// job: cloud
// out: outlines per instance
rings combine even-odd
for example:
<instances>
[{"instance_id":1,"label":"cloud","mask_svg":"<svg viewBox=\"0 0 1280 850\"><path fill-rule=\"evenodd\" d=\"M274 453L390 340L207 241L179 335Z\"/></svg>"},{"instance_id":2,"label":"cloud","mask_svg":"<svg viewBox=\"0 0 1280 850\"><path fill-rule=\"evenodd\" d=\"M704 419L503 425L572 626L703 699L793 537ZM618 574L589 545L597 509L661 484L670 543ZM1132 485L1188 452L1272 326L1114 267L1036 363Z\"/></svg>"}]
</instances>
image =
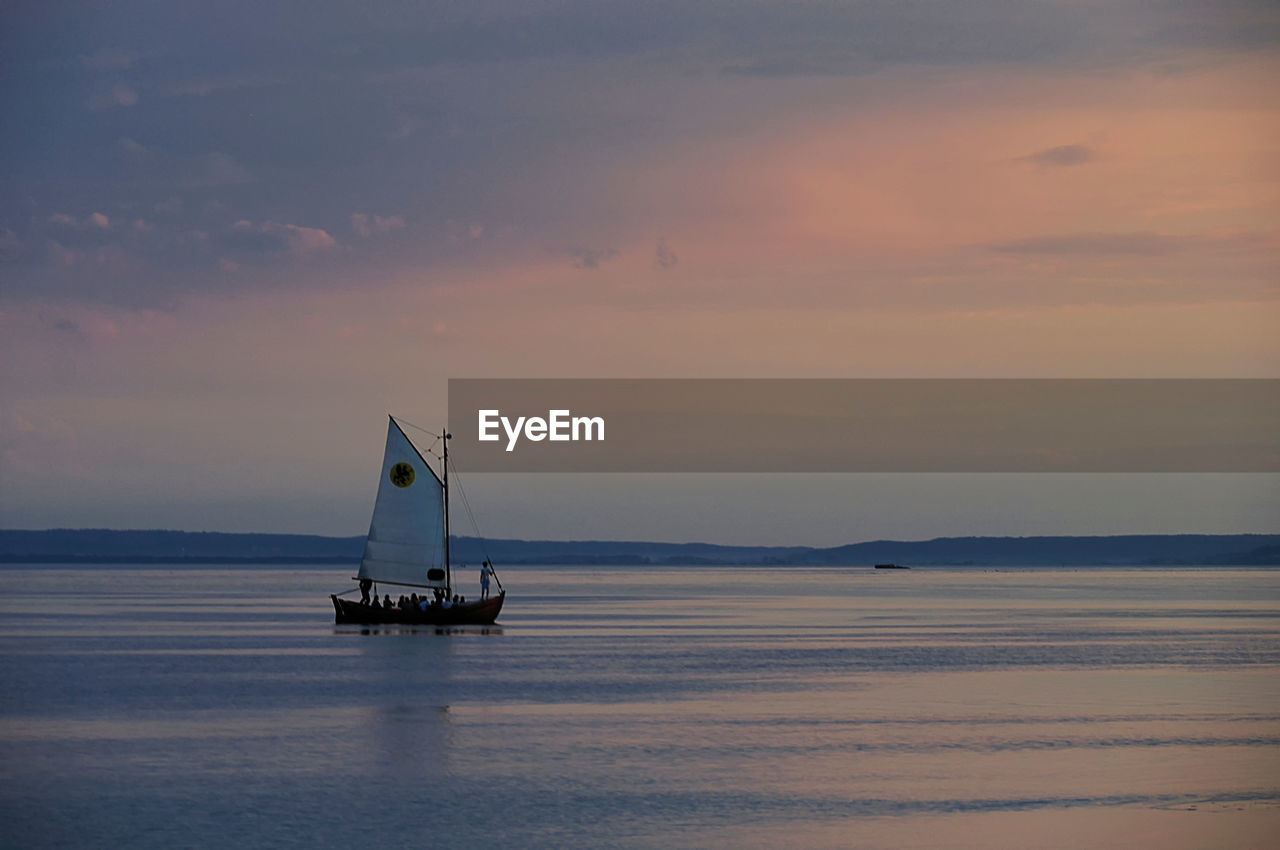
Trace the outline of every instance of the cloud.
<instances>
[{"instance_id":1,"label":"cloud","mask_svg":"<svg viewBox=\"0 0 1280 850\"><path fill-rule=\"evenodd\" d=\"M79 336L83 334L81 326L73 320L65 317L60 317L47 321L47 327L56 332L69 334Z\"/></svg>"},{"instance_id":2,"label":"cloud","mask_svg":"<svg viewBox=\"0 0 1280 850\"><path fill-rule=\"evenodd\" d=\"M404 272L473 263L552 265L669 276L692 263L803 266L806 272L852 264L890 263L901 245L981 247L982 257L1071 251L1074 229L1185 233L1203 224L1115 209L1209 203L1176 177L1137 183L1177 157L1146 157L1131 135L1162 110L1196 105L1215 90L1243 103L1255 70L1226 55L1216 76L1205 76L1197 56L1173 56L1200 70L1151 82L1149 55L1107 65L1093 60L1133 43L1135 27L1155 34L1170 4L1081 12L1066 0L1022 7L1014 0L830 3L624 0L600 15L577 1L529 9L514 3L428 13L375 1L360 15L337 8L302 27L276 16L223 42L206 38L220 21L205 7L164 23L129 11L91 40L48 44L61 69L10 105L13 126L46 126L52 149L19 139L0 175L15 189L0 222L17 230L34 262L51 236L73 253L112 240L145 257L150 266L147 282L66 280L89 299L110 299L112 287L199 294L227 289L216 270L219 256L242 265L246 287L282 286L292 257L324 257ZM1237 173L1210 171L1192 154L1184 167L1224 197L1258 185L1239 155ZM1186 120L1226 162L1240 147L1217 137L1258 127L1257 121L1205 121L1188 113ZM1167 241L1124 238L1102 246L1113 254L1176 250ZM1108 210L1064 209L1095 188L1116 194ZM327 286L318 264L295 263L303 287ZM883 166L911 146L918 167ZM88 116L78 106L101 92L105 111ZM1048 197L1044 180L1055 174L1072 176ZM108 231L86 221L94 210L110 216ZM967 150L970 121L985 142ZM189 235L199 228L212 235L202 248ZM681 250L651 234L676 232ZM248 274L274 261L279 275ZM581 275L579 285L598 288L598 276ZM912 128L897 120L906 113L921 116ZM45 286L31 274L22 292ZM72 209L61 225L43 219Z\"/></svg>"},{"instance_id":3,"label":"cloud","mask_svg":"<svg viewBox=\"0 0 1280 850\"><path fill-rule=\"evenodd\" d=\"M1132 258L1153 260L1162 257L1180 255L1193 259L1218 258L1271 265L1277 245L1277 233L1263 230L1176 235L1141 231L1110 233L1089 233L1038 236L990 244L986 248L1002 254L1066 258L1070 260L1085 261L1091 258Z\"/></svg>"},{"instance_id":4,"label":"cloud","mask_svg":"<svg viewBox=\"0 0 1280 850\"><path fill-rule=\"evenodd\" d=\"M181 184L189 188L244 184L255 182L253 175L242 165L226 153L215 151L210 153L196 156L179 163L182 174Z\"/></svg>"},{"instance_id":5,"label":"cloud","mask_svg":"<svg viewBox=\"0 0 1280 850\"><path fill-rule=\"evenodd\" d=\"M597 269L601 264L619 256L619 251L613 247L603 249L581 249L574 251L574 267L581 269Z\"/></svg>"},{"instance_id":6,"label":"cloud","mask_svg":"<svg viewBox=\"0 0 1280 850\"><path fill-rule=\"evenodd\" d=\"M58 334L63 334L86 340L102 341L120 337L121 329L117 322L99 312L90 310L81 312L74 316L63 313L40 313L37 318L40 327Z\"/></svg>"},{"instance_id":7,"label":"cloud","mask_svg":"<svg viewBox=\"0 0 1280 850\"><path fill-rule=\"evenodd\" d=\"M50 239L47 244L49 260L54 267L67 268L75 266L79 259L79 255L73 250L67 248L57 241Z\"/></svg>"},{"instance_id":8,"label":"cloud","mask_svg":"<svg viewBox=\"0 0 1280 850\"><path fill-rule=\"evenodd\" d=\"M121 246L96 237L75 240L70 247L57 240L51 239L46 240L47 266L52 271L65 271L78 269L90 275L89 281L91 285L100 286L107 281L117 282L125 276L136 276L144 271L146 262Z\"/></svg>"},{"instance_id":9,"label":"cloud","mask_svg":"<svg viewBox=\"0 0 1280 850\"><path fill-rule=\"evenodd\" d=\"M109 90L97 95L90 100L89 107L91 111L102 111L118 107L131 107L137 104L139 100L138 92L127 84L117 83Z\"/></svg>"},{"instance_id":10,"label":"cloud","mask_svg":"<svg viewBox=\"0 0 1280 850\"><path fill-rule=\"evenodd\" d=\"M62 228L86 228L92 230L109 230L111 226L109 217L101 212L93 212L80 221L73 216L63 213L55 213L50 216L47 221L52 224Z\"/></svg>"},{"instance_id":11,"label":"cloud","mask_svg":"<svg viewBox=\"0 0 1280 850\"><path fill-rule=\"evenodd\" d=\"M1033 153L1019 159L1044 167L1058 167L1080 165L1093 161L1097 159L1097 152L1088 146L1077 144L1069 144L1055 147Z\"/></svg>"},{"instance_id":12,"label":"cloud","mask_svg":"<svg viewBox=\"0 0 1280 850\"><path fill-rule=\"evenodd\" d=\"M678 255L668 247L665 238L659 239L655 251L655 262L660 268L669 269L676 267L679 261Z\"/></svg>"},{"instance_id":13,"label":"cloud","mask_svg":"<svg viewBox=\"0 0 1280 850\"><path fill-rule=\"evenodd\" d=\"M246 219L236 221L218 240L221 247L240 256L278 254L289 254L299 257L306 257L335 250L340 245L326 230L289 223L281 223L269 220L257 225Z\"/></svg>"},{"instance_id":14,"label":"cloud","mask_svg":"<svg viewBox=\"0 0 1280 850\"><path fill-rule=\"evenodd\" d=\"M280 237L289 251L298 256L306 256L330 251L338 247L337 241L323 229L301 226L293 224L282 224L267 220L260 228L261 233Z\"/></svg>"},{"instance_id":15,"label":"cloud","mask_svg":"<svg viewBox=\"0 0 1280 850\"><path fill-rule=\"evenodd\" d=\"M350 216L351 229L362 238L367 238L376 232L382 233L405 228L405 220L400 216L387 216L371 215L364 213L355 213Z\"/></svg>"},{"instance_id":16,"label":"cloud","mask_svg":"<svg viewBox=\"0 0 1280 850\"><path fill-rule=\"evenodd\" d=\"M117 140L116 145L117 149L121 154L134 160L142 160L148 158L152 152L149 149L130 137L122 137Z\"/></svg>"}]
</instances>

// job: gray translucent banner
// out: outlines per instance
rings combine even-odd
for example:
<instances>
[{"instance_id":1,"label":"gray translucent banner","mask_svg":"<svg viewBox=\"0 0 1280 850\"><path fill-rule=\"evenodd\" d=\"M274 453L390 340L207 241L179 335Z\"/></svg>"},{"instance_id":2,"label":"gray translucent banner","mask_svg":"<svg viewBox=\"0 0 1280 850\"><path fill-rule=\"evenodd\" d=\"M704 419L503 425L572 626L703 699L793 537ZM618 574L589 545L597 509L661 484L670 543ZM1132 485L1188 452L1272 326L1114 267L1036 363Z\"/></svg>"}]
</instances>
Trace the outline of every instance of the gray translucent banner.
<instances>
[{"instance_id":1,"label":"gray translucent banner","mask_svg":"<svg viewBox=\"0 0 1280 850\"><path fill-rule=\"evenodd\" d=\"M566 472L1280 472L1280 379L1121 379L1117 380L899 379L450 379L448 392L451 459L460 470L491 472L543 471Z\"/></svg>"}]
</instances>

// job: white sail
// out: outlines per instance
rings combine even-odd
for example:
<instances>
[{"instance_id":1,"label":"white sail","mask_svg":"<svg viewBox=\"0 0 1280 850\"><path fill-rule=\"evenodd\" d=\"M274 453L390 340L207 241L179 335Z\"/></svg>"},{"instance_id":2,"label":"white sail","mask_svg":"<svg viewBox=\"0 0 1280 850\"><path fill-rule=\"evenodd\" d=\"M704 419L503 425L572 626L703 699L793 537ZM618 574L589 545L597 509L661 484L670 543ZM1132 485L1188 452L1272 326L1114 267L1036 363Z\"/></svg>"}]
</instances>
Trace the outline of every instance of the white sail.
<instances>
[{"instance_id":1,"label":"white sail","mask_svg":"<svg viewBox=\"0 0 1280 850\"><path fill-rule=\"evenodd\" d=\"M390 419L376 502L359 572L359 578L406 585L441 587L446 585L444 494L443 484L397 424Z\"/></svg>"}]
</instances>

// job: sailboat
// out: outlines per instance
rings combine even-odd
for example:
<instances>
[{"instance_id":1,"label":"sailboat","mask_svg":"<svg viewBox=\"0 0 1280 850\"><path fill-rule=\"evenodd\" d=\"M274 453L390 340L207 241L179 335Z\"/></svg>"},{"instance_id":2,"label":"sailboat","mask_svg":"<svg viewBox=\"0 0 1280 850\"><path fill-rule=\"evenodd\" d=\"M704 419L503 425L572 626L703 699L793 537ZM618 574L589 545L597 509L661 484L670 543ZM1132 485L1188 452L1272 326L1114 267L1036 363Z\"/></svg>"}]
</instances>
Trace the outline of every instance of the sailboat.
<instances>
[{"instance_id":1,"label":"sailboat","mask_svg":"<svg viewBox=\"0 0 1280 850\"><path fill-rule=\"evenodd\" d=\"M358 588L331 595L337 624L478 625L494 624L506 596L499 582L497 595L469 602L455 593L450 561L448 432L439 435L443 448L441 475L437 475L394 417L390 417L375 506L358 574L353 580L359 582ZM481 569L496 580L491 563L486 560ZM340 598L358 589L362 592L360 600ZM391 589L399 596L410 594L404 605L391 597ZM386 601L378 600L381 589Z\"/></svg>"}]
</instances>

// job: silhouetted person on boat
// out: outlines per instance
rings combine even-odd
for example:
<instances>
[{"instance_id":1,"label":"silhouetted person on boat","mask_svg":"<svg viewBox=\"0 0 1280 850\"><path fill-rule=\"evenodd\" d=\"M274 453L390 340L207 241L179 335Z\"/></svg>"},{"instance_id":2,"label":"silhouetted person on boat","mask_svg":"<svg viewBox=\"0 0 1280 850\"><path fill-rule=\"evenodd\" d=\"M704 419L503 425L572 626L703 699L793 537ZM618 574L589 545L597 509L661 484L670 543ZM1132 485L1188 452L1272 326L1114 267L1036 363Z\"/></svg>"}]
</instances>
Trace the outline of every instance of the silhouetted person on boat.
<instances>
[{"instance_id":1,"label":"silhouetted person on boat","mask_svg":"<svg viewBox=\"0 0 1280 850\"><path fill-rule=\"evenodd\" d=\"M368 605L370 601L370 590L372 586L372 579L360 579L359 585L361 593L361 600L362 604Z\"/></svg>"},{"instance_id":2,"label":"silhouetted person on boat","mask_svg":"<svg viewBox=\"0 0 1280 850\"><path fill-rule=\"evenodd\" d=\"M392 603L390 599L389 594L386 594L384 598L384 608L389 610L393 608Z\"/></svg>"},{"instance_id":3,"label":"silhouetted person on boat","mask_svg":"<svg viewBox=\"0 0 1280 850\"><path fill-rule=\"evenodd\" d=\"M376 595L372 597L371 607L377 609L381 609L380 601Z\"/></svg>"},{"instance_id":4,"label":"silhouetted person on boat","mask_svg":"<svg viewBox=\"0 0 1280 850\"><path fill-rule=\"evenodd\" d=\"M490 591L490 580L493 570L491 563L486 559L482 564L480 572L481 596L482 600L487 599Z\"/></svg>"}]
</instances>

